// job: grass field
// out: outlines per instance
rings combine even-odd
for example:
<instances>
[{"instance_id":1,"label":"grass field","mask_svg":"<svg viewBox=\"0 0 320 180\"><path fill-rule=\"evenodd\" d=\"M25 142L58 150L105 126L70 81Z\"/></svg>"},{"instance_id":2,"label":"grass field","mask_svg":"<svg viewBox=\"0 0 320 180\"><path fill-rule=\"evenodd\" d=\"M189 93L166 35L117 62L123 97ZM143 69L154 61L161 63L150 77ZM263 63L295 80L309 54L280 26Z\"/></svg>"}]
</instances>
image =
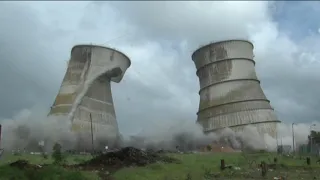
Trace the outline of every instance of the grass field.
<instances>
[{"instance_id":1,"label":"grass field","mask_svg":"<svg viewBox=\"0 0 320 180\"><path fill-rule=\"evenodd\" d=\"M252 155L248 155L244 156L239 153L218 153L213 154L194 154L172 155L182 161L182 164L152 164L146 167L139 167L125 168L115 173L114 176L116 180L124 180L128 179L137 180L146 180L150 179L159 180L165 180L163 179L172 180L174 179L179 180L192 179L197 180L208 179L232 179L236 180L253 179L262 179L261 172L258 168L258 163L265 160L266 162L273 161L274 156L276 155L267 153ZM282 168L276 168L276 170L268 171L266 179L274 179L274 177L285 176L289 179L313 179L313 177L320 173L320 166L314 164L309 167L306 165L305 160L295 159L287 157L277 157L279 164L282 164ZM224 171L220 172L220 159L224 159L227 165L233 165L232 169L228 169Z\"/></svg>"},{"instance_id":2,"label":"grass field","mask_svg":"<svg viewBox=\"0 0 320 180\"><path fill-rule=\"evenodd\" d=\"M306 165L306 158L278 156L270 153L244 154L242 153L204 153L200 154L168 154L182 161L177 164L169 164L157 163L148 165L144 167L125 167L115 172L109 179L118 180L198 180L221 179L232 179L236 180L253 179L274 179L278 177L283 176L290 180L307 179L314 179L314 177L319 177L320 170L320 166L314 162L317 160L313 158L310 166ZM100 178L99 174L104 172L90 171L92 172L66 170L62 167L51 165L42 168L36 172L29 170L19 170L6 165L19 159L24 159L34 164L50 164L54 161L50 158L44 159L39 155L25 155L21 156L3 155L0 161L0 180L6 180L17 179L22 180L26 179L41 180L62 180L64 179L71 180L75 179L80 180L90 180L107 179L105 178ZM277 168L268 170L266 177L261 177L261 171L257 165L262 161L269 163L273 163L274 156L278 158ZM76 164L92 158L90 156L76 155L66 157L67 164ZM226 165L232 165L232 168L221 171L219 168L221 159L225 159Z\"/></svg>"}]
</instances>

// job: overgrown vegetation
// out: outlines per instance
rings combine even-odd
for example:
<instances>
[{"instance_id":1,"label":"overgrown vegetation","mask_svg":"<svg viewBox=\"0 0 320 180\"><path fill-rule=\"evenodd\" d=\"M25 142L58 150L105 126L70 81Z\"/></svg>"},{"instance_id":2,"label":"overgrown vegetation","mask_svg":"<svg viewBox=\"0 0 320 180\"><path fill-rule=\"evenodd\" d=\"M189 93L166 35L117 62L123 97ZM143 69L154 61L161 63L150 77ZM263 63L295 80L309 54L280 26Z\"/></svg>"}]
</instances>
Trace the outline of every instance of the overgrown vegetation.
<instances>
[{"instance_id":1,"label":"overgrown vegetation","mask_svg":"<svg viewBox=\"0 0 320 180\"><path fill-rule=\"evenodd\" d=\"M59 143L55 143L53 147L53 150L52 157L54 160L54 164L60 164L64 162L64 158L61 151L62 148L60 144Z\"/></svg>"},{"instance_id":2,"label":"overgrown vegetation","mask_svg":"<svg viewBox=\"0 0 320 180\"><path fill-rule=\"evenodd\" d=\"M160 163L149 165L145 167L132 167L124 168L116 172L113 176L115 180L166 180L199 180L232 179L232 180L263 179L261 171L259 167L260 163L263 161L272 165L274 157L277 157L278 164L268 169L265 179L271 179L283 177L290 180L311 179L318 176L318 172L320 172L320 166L315 163L316 159L315 157L311 166L306 166L306 160L302 159L283 156L277 156L276 154L263 152L256 152L258 153L244 155L241 153L214 153L192 154L172 154L170 155L181 160L182 164L164 164ZM220 170L220 159L224 159L228 168L223 171Z\"/></svg>"},{"instance_id":3,"label":"overgrown vegetation","mask_svg":"<svg viewBox=\"0 0 320 180\"><path fill-rule=\"evenodd\" d=\"M206 149L207 147L207 151L211 151L212 149L211 145L207 145Z\"/></svg>"},{"instance_id":4,"label":"overgrown vegetation","mask_svg":"<svg viewBox=\"0 0 320 180\"><path fill-rule=\"evenodd\" d=\"M272 179L282 177L292 180L301 179L312 179L319 176L320 167L316 162L317 158L313 157L310 166L306 165L305 157L304 159L282 156L278 156L275 154L264 152L250 153L219 153L177 154L168 154L174 158L180 160L180 163L171 163L157 162L141 167L137 167L133 165L127 166L120 169L115 172L109 171L107 167L102 171L100 165L98 170L92 170L88 171L70 168L66 168L62 163L71 164L83 163L93 157L92 156L80 155L70 155L66 156L61 152L61 148L57 145L52 155L45 159L40 155L24 155L20 156L6 155L1 159L0 164L4 164L0 168L0 180L9 180L13 179L22 180L74 180L72 179L82 180L86 179L89 180L108 179L110 173L113 180L201 180L224 179L242 180L247 179L262 179L261 171L258 164L264 161L268 164L274 163L273 158L277 156L277 164L268 169L265 179ZM13 162L19 159L26 159L33 164L48 164L39 168L36 166L22 169L8 165L8 162ZM227 168L221 172L220 168L220 159L224 159Z\"/></svg>"},{"instance_id":5,"label":"overgrown vegetation","mask_svg":"<svg viewBox=\"0 0 320 180\"><path fill-rule=\"evenodd\" d=\"M20 169L15 167L11 167L8 165L4 165L6 166L0 166L0 179L3 180L86 180L89 178L94 177L92 175L77 171L73 171L64 169L63 167L52 165L40 168L37 170L35 170L31 168Z\"/></svg>"}]
</instances>

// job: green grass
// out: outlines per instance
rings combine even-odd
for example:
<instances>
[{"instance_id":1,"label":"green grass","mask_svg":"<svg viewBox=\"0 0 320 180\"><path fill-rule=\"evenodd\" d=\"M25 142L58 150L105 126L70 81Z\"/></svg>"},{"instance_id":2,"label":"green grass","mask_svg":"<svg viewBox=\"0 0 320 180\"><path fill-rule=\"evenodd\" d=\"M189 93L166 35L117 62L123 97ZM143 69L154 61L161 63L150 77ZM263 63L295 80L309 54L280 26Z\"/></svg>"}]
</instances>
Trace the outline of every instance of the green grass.
<instances>
[{"instance_id":1,"label":"green grass","mask_svg":"<svg viewBox=\"0 0 320 180\"><path fill-rule=\"evenodd\" d=\"M40 168L39 170L27 169L23 169L23 170L5 165L4 166L0 166L0 179L3 180L86 180L90 179L94 180L98 180L99 178L96 174L88 172L83 172L67 170L62 167L52 165Z\"/></svg>"},{"instance_id":2,"label":"green grass","mask_svg":"<svg viewBox=\"0 0 320 180\"><path fill-rule=\"evenodd\" d=\"M236 162L241 162L243 161L242 157L237 154L201 154L203 155L195 154L172 154L171 156L181 160L182 164L164 164L160 163L156 164L152 164L146 167L139 167L125 168L116 172L114 175L115 179L120 180L130 179L134 180L138 179L142 180L147 179L157 180L172 179L185 179L187 174L189 173L193 179L202 179L204 175L205 171L219 171L220 159L225 159L226 163L229 164Z\"/></svg>"},{"instance_id":3,"label":"green grass","mask_svg":"<svg viewBox=\"0 0 320 180\"><path fill-rule=\"evenodd\" d=\"M231 179L235 180L254 179L261 179L261 171L258 170L258 164L262 161L269 163L273 163L273 158L277 157L279 164L283 164L283 167L268 172L266 179L273 179L273 177L281 175L286 176L289 180L304 179L313 179L314 176L318 177L317 172L320 172L320 166L315 163L315 158L312 159L312 166L307 166L304 157L301 161L299 157L295 158L282 156L277 156L276 154L266 153L246 154L245 156L241 153L203 153L201 154L170 154L168 155L181 160L181 164L169 164L159 163L151 164L145 167L129 167L121 169L113 174L113 179L118 180L187 180L188 176L193 180L199 180L214 179ZM70 180L74 179L81 180L98 180L100 179L97 172L83 172L67 170L57 166L51 165L40 169L38 173L30 170L21 170L10 167L5 164L21 159L27 160L31 163L36 164L50 164L54 161L50 157L46 160L40 155L31 155L15 156L7 154L0 159L0 180L15 179L27 180L28 178L34 180L40 179L47 180ZM66 157L66 162L69 164L74 164L83 162L91 158L91 156L75 155L70 155ZM219 168L221 159L225 160L226 165L230 165L242 168L239 170L226 170L221 172Z\"/></svg>"},{"instance_id":4,"label":"green grass","mask_svg":"<svg viewBox=\"0 0 320 180\"><path fill-rule=\"evenodd\" d=\"M263 161L272 163L274 157L278 157L278 162L289 168L288 170L283 168L268 172L267 175L270 178L281 175L291 177L288 179L297 179L294 177L305 178L316 176L317 170L319 173L320 167L317 165L310 166L314 169L300 170L302 168L294 168L290 169L290 166L300 166L305 165L304 161L281 156L276 156L275 154L267 153L261 153L242 156L241 153L215 153L213 154L173 154L171 155L181 160L182 164L164 164L160 163L156 164L152 164L145 167L133 167L121 169L114 174L115 180L186 180L188 173L192 180L202 180L208 177L207 179L231 179L235 180L240 179L261 179L261 173L258 169L258 164ZM220 159L224 159L227 165L231 165L242 168L239 170L226 170L222 172L220 170ZM256 164L249 165L248 161L256 161Z\"/></svg>"},{"instance_id":5,"label":"green grass","mask_svg":"<svg viewBox=\"0 0 320 180\"><path fill-rule=\"evenodd\" d=\"M30 180L28 179L37 180L98 180L100 179L96 172L83 172L67 170L62 167L53 165L52 166L53 160L49 155L47 159L45 159L40 155L24 154L20 156L16 156L11 154L4 154L0 160L0 180ZM21 170L17 168L11 167L7 164L17 161L18 160L26 160L32 164L49 164L49 166L43 167L36 171L28 169ZM66 164L75 164L83 162L87 160L91 159L91 156L77 155L66 155Z\"/></svg>"},{"instance_id":6,"label":"green grass","mask_svg":"<svg viewBox=\"0 0 320 180\"><path fill-rule=\"evenodd\" d=\"M11 154L6 154L2 156L0 160L0 165L11 163L21 159L26 160L33 164L52 164L53 162L53 158L52 160L51 156L48 156L48 159L44 159L41 155L38 155L24 154L20 156L16 156ZM83 162L92 158L92 156L88 155L63 155L66 156L66 163L69 164L77 164Z\"/></svg>"}]
</instances>

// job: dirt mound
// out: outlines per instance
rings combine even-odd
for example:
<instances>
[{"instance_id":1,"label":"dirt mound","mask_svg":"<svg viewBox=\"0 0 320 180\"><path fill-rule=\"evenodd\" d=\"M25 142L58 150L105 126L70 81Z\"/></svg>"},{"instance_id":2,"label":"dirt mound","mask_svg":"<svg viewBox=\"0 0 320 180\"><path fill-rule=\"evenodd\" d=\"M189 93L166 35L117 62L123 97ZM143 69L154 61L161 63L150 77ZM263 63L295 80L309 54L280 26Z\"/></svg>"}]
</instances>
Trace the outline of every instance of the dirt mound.
<instances>
[{"instance_id":1,"label":"dirt mound","mask_svg":"<svg viewBox=\"0 0 320 180\"><path fill-rule=\"evenodd\" d=\"M28 162L29 161L23 160L20 160L16 161L12 163L8 164L12 167L15 167L21 169L22 169L30 165Z\"/></svg>"},{"instance_id":2,"label":"dirt mound","mask_svg":"<svg viewBox=\"0 0 320 180\"><path fill-rule=\"evenodd\" d=\"M179 161L175 159L164 155L159 153L153 152L145 151L131 147L127 147L118 151L106 153L107 154L102 154L84 163L78 165L78 167L82 167L88 169L96 168L117 169L122 167L135 166L145 166L145 165L157 162L172 163L176 163Z\"/></svg>"},{"instance_id":3,"label":"dirt mound","mask_svg":"<svg viewBox=\"0 0 320 180\"><path fill-rule=\"evenodd\" d=\"M37 169L42 168L40 167L42 166L38 165L29 164L29 162L25 160L19 160L17 161L16 161L12 163L9 164L9 166L14 167L21 169Z\"/></svg>"}]
</instances>

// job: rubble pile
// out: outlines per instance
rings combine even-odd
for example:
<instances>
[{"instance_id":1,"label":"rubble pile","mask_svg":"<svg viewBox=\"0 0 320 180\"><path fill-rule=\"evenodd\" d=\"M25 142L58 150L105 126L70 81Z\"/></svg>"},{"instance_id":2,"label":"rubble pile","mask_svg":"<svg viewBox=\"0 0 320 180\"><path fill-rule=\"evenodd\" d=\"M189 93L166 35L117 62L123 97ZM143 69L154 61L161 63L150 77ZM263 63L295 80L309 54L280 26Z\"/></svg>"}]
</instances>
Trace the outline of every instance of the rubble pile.
<instances>
[{"instance_id":1,"label":"rubble pile","mask_svg":"<svg viewBox=\"0 0 320 180\"><path fill-rule=\"evenodd\" d=\"M178 163L179 161L173 158L164 155L160 153L148 151L145 151L131 147L127 147L117 151L111 152L104 154L102 154L90 160L80 164L78 164L79 167L88 168L118 168L132 166L145 166L145 165L157 162L172 163Z\"/></svg>"},{"instance_id":2,"label":"rubble pile","mask_svg":"<svg viewBox=\"0 0 320 180\"><path fill-rule=\"evenodd\" d=\"M39 165L34 165L29 163L28 161L24 160L18 160L14 162L9 164L9 166L21 169L38 169L42 167Z\"/></svg>"},{"instance_id":3,"label":"rubble pile","mask_svg":"<svg viewBox=\"0 0 320 180\"><path fill-rule=\"evenodd\" d=\"M11 167L15 167L21 169L25 168L25 167L29 166L29 165L28 161L24 160L20 160L16 161L10 164Z\"/></svg>"}]
</instances>

